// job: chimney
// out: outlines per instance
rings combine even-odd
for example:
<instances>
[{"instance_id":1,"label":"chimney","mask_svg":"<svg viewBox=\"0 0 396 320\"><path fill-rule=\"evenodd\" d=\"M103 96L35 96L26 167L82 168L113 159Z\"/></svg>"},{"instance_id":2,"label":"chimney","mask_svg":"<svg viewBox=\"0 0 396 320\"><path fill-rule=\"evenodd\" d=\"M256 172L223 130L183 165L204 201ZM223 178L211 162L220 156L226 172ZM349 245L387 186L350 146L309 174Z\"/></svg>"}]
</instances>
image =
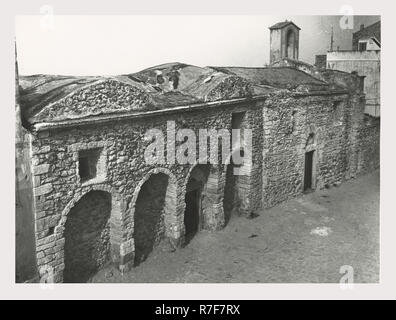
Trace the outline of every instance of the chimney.
<instances>
[{"instance_id":1,"label":"chimney","mask_svg":"<svg viewBox=\"0 0 396 320\"><path fill-rule=\"evenodd\" d=\"M361 24L360 27L360 31L364 29L364 24Z\"/></svg>"}]
</instances>

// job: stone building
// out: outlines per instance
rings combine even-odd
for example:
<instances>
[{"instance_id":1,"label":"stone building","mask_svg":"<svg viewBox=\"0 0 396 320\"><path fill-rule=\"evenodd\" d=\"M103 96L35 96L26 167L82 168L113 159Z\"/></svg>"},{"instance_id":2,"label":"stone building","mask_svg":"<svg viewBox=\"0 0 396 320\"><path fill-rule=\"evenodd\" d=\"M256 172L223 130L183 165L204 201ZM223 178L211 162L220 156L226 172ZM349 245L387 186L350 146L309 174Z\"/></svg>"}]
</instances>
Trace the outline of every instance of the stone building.
<instances>
[{"instance_id":1,"label":"stone building","mask_svg":"<svg viewBox=\"0 0 396 320\"><path fill-rule=\"evenodd\" d=\"M348 72L357 72L360 76L365 76L364 91L366 98L366 102L365 113L375 117L380 117L380 68L381 64L380 60L381 52L381 42L380 21L366 27L363 24L358 32L353 33L352 46L352 50L341 50L331 51L327 53L326 60L327 68L337 70Z\"/></svg>"},{"instance_id":2,"label":"stone building","mask_svg":"<svg viewBox=\"0 0 396 320\"><path fill-rule=\"evenodd\" d=\"M362 24L359 31L353 33L352 46L352 50L357 51L373 51L380 50L381 36L381 23L382 22L378 21L366 27Z\"/></svg>"},{"instance_id":3,"label":"stone building","mask_svg":"<svg viewBox=\"0 0 396 320\"><path fill-rule=\"evenodd\" d=\"M299 34L300 28L291 21L287 21L277 23L269 28L270 30L270 64L277 62L285 58L293 59L294 60L298 60L299 52Z\"/></svg>"},{"instance_id":4,"label":"stone building","mask_svg":"<svg viewBox=\"0 0 396 320\"><path fill-rule=\"evenodd\" d=\"M379 167L379 123L367 128L364 109L363 79L357 75L327 70L318 78L292 67L247 68L243 67L199 67L178 63L170 63L147 69L137 73L111 77L77 77L40 75L18 77L23 130L28 133L28 143L24 145L32 182L33 212L25 212L34 228L23 232L34 234L34 253L38 278L52 277L55 282L84 282L93 273L108 263L113 263L123 272L144 261L154 247L164 240L175 249L184 245L200 230L220 230L236 214L247 216L308 191L332 186ZM146 131L155 128L167 133L167 139L183 128L193 129L198 134L199 129L252 129L251 163L246 166L242 175L233 175L234 162L171 164L152 165L145 162L144 153L151 141L144 138ZM284 48L289 38L280 37L278 49ZM166 143L165 154L175 153L174 146ZM17 273L17 281L26 281L26 275ZM187 141L176 139L176 148ZM242 152L237 145L231 153ZM170 131L168 122L176 123ZM272 42L270 51L277 50Z\"/></svg>"}]
</instances>

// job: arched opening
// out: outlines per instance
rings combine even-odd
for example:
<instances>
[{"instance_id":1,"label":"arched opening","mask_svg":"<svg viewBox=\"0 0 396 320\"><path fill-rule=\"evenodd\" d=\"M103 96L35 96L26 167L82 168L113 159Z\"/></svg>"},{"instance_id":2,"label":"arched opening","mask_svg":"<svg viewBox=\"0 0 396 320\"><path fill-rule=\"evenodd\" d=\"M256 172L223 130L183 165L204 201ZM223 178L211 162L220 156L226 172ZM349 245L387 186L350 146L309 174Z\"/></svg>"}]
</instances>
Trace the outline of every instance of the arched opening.
<instances>
[{"instance_id":1,"label":"arched opening","mask_svg":"<svg viewBox=\"0 0 396 320\"><path fill-rule=\"evenodd\" d=\"M287 33L286 40L286 51L285 53L286 57L290 58L295 59L295 44L296 38L295 33L294 31L290 29Z\"/></svg>"},{"instance_id":2,"label":"arched opening","mask_svg":"<svg viewBox=\"0 0 396 320\"><path fill-rule=\"evenodd\" d=\"M69 213L65 225L64 236L65 240L64 251L64 259L65 267L63 276L65 282L80 283L86 281L110 260L110 226L109 219L111 214L112 204L111 194L107 192L94 190L84 195L74 206Z\"/></svg>"},{"instance_id":3,"label":"arched opening","mask_svg":"<svg viewBox=\"0 0 396 320\"><path fill-rule=\"evenodd\" d=\"M204 214L206 210L210 210L210 199L206 196L207 188L207 183L210 172L210 165L198 164L192 170L189 176L186 186L185 202L186 204L184 216L185 234L185 244L188 244L195 235L203 226L205 222Z\"/></svg>"},{"instance_id":4,"label":"arched opening","mask_svg":"<svg viewBox=\"0 0 396 320\"><path fill-rule=\"evenodd\" d=\"M156 245L160 243L161 239L165 236L165 223L167 212L171 211L175 201L175 190L172 190L172 184L170 183L168 175L160 172L160 173L153 174L145 181L141 187L135 204L134 227L135 255L135 265L137 265L144 261Z\"/></svg>"}]
</instances>

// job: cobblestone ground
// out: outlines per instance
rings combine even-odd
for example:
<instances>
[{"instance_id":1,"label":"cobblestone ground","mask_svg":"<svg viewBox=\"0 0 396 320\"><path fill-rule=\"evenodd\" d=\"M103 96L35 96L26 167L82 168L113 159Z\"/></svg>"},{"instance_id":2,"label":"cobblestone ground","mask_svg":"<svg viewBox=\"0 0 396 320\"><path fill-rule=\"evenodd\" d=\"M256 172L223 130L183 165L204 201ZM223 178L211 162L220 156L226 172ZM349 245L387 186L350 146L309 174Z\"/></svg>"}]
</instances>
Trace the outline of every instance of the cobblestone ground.
<instances>
[{"instance_id":1,"label":"cobblestone ground","mask_svg":"<svg viewBox=\"0 0 396 320\"><path fill-rule=\"evenodd\" d=\"M318 191L302 196L261 212L259 217L250 220L242 217L233 218L224 230L212 233L201 232L184 248L171 252L163 245L156 248L146 261L123 276L114 268L109 267L100 271L89 281L96 282L229 282L291 282L295 283L310 282L340 282L340 266L349 265L354 268L354 279L356 283L379 282L379 171L367 175L344 183L338 187Z\"/></svg>"}]
</instances>

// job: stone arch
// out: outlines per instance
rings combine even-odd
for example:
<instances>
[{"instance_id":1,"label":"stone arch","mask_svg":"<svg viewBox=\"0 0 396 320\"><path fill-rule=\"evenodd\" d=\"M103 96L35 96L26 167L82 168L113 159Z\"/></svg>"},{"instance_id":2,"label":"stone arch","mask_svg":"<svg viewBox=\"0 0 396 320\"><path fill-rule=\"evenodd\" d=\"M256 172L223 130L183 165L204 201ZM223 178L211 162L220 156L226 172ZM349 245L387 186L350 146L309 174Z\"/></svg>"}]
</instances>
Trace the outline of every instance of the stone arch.
<instances>
[{"instance_id":1,"label":"stone arch","mask_svg":"<svg viewBox=\"0 0 396 320\"><path fill-rule=\"evenodd\" d=\"M177 211L177 181L175 176L169 169L160 167L151 170L140 180L134 191L128 210L128 214L133 226L128 232L130 237L134 239L135 247L135 264L138 264L146 259L146 258L151 251L164 237L174 239L180 238L180 227L178 226Z\"/></svg>"},{"instance_id":2,"label":"stone arch","mask_svg":"<svg viewBox=\"0 0 396 320\"><path fill-rule=\"evenodd\" d=\"M294 29L290 28L286 33L286 40L285 45L286 43L285 53L285 57L293 59L296 59L296 45L297 37L296 33Z\"/></svg>"},{"instance_id":3,"label":"stone arch","mask_svg":"<svg viewBox=\"0 0 396 320\"><path fill-rule=\"evenodd\" d=\"M47 237L48 241L51 241L51 236L55 240L53 248L56 253L57 259L51 263L49 267L53 270L55 282L63 282L63 275L65 267L65 226L70 212L81 199L92 191L101 191L110 195L111 199L111 205L109 221L110 227L109 241L110 243L110 260L117 265L120 260L120 245L122 244L123 218L123 213L125 210L125 204L120 194L115 189L108 185L104 184L100 184L96 185L92 185L79 188L75 191L74 196L67 204L62 211L61 216L57 225L54 229L54 234Z\"/></svg>"},{"instance_id":4,"label":"stone arch","mask_svg":"<svg viewBox=\"0 0 396 320\"><path fill-rule=\"evenodd\" d=\"M221 229L224 225L224 215L222 206L223 194L222 185L223 187L221 165L203 164L195 164L189 169L184 181L183 189L184 193L184 201L185 207L183 218L184 226L187 227L189 217L185 214L191 214L191 211L197 210L199 229L214 230ZM194 194L197 198L197 207L194 208L193 200Z\"/></svg>"},{"instance_id":5,"label":"stone arch","mask_svg":"<svg viewBox=\"0 0 396 320\"><path fill-rule=\"evenodd\" d=\"M95 267L100 268L109 260L117 264L120 260L120 246L122 243L122 235L123 227L122 220L125 207L121 195L108 185L102 184L82 187L76 190L75 195L68 203L62 211L60 220L54 231L54 236L56 240L56 246L59 258L55 268L59 273L57 276L58 281L63 281L66 272L66 281L78 282L86 280L84 277L91 271L95 271ZM94 221L102 221L102 225L97 225L98 229L92 233L98 233L96 239L94 236L91 240L96 241L99 236L103 242L101 246L95 247L96 252L95 265L94 267L91 260L88 264L84 264L89 260L84 261L70 256L67 251L68 243L73 238L78 238L78 233L85 230L76 228L73 233L74 226L84 225L80 223L73 223L74 220L79 219L84 216L79 213L79 210L85 210L84 206L95 206L87 211L90 213L98 214L99 220L95 218ZM68 263L74 267L81 268L77 273L82 273L87 272L87 274L81 277L75 277L69 276L75 272L68 269ZM73 212L73 216L69 217L70 212ZM77 266L80 261L83 265ZM85 235L85 239L90 237Z\"/></svg>"},{"instance_id":6,"label":"stone arch","mask_svg":"<svg viewBox=\"0 0 396 320\"><path fill-rule=\"evenodd\" d=\"M62 211L60 220L54 231L55 235L63 236L64 228L67 218L68 214L78 201L91 191L101 191L110 193L112 197L112 208L111 219L113 223L115 223L118 228L122 228L122 222L124 218L125 204L120 194L112 187L108 185L104 184L93 185L87 186L80 188L75 191L75 195L68 203ZM118 233L121 233L121 230L117 230Z\"/></svg>"},{"instance_id":7,"label":"stone arch","mask_svg":"<svg viewBox=\"0 0 396 320\"><path fill-rule=\"evenodd\" d=\"M175 176L169 169L161 167L157 167L157 168L152 169L146 173L144 177L139 182L135 189L130 203L130 206L132 209L135 204L141 188L145 182L149 179L151 175L155 174L162 173L170 177L170 182L176 186L177 186L177 180Z\"/></svg>"}]
</instances>

